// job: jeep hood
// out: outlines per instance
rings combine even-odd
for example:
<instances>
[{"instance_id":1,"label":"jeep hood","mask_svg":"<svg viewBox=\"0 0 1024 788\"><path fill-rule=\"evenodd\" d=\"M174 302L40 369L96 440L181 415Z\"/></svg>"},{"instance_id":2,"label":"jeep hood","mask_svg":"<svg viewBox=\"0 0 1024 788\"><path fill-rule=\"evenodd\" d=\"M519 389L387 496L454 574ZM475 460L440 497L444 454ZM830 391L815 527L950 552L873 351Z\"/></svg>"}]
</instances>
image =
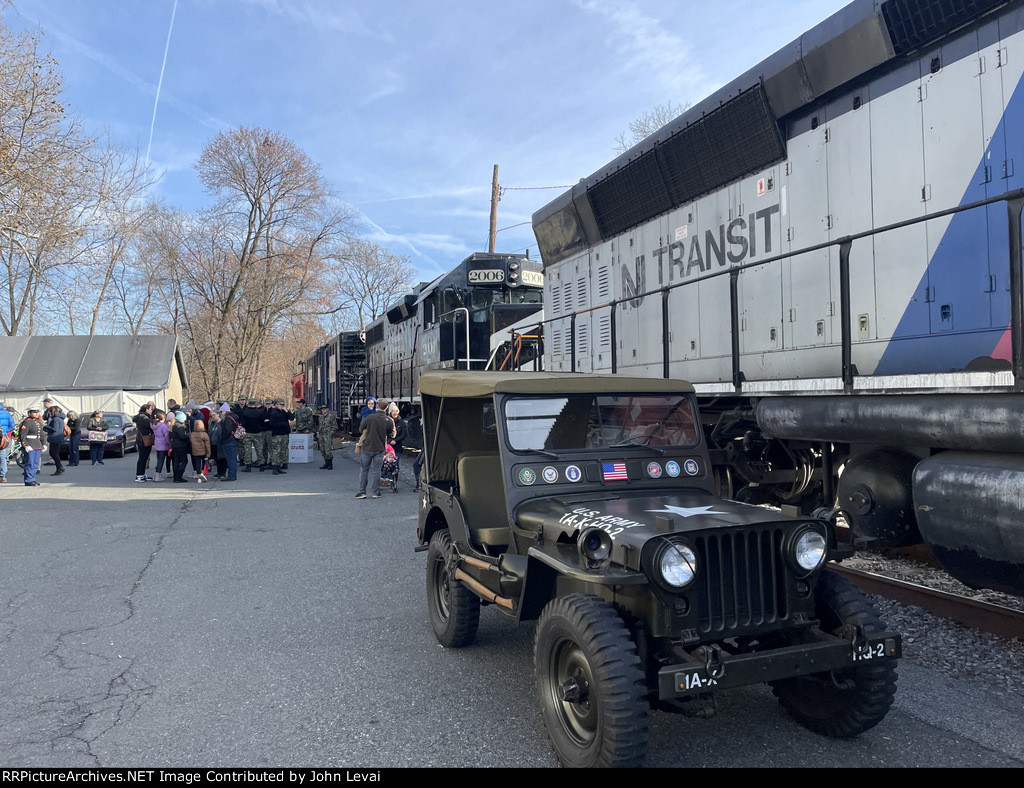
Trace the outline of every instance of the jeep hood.
<instances>
[{"instance_id":1,"label":"jeep hood","mask_svg":"<svg viewBox=\"0 0 1024 788\"><path fill-rule=\"evenodd\" d=\"M667 493L644 491L541 498L528 501L519 507L514 518L518 528L535 533L542 532L545 543L574 541L579 532L588 527L599 527L610 535L618 551L626 545L638 551L648 539L670 533L684 533L780 522L796 522L776 511L764 507L723 500L701 490L681 490ZM666 520L659 530L659 518Z\"/></svg>"}]
</instances>

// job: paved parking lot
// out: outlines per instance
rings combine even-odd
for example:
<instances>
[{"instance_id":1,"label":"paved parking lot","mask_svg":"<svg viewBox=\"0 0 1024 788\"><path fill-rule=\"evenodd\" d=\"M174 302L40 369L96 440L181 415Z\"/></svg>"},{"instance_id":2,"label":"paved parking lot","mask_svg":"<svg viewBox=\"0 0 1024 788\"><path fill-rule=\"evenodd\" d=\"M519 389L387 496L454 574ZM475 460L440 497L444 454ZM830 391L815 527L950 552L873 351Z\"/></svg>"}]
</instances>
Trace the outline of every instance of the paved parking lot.
<instances>
[{"instance_id":1,"label":"paved parking lot","mask_svg":"<svg viewBox=\"0 0 1024 788\"><path fill-rule=\"evenodd\" d=\"M94 467L85 464L35 489L11 482L0 490L0 765L10 766L223 766L368 767L425 766L547 767L556 765L541 726L532 683L532 624L517 627L494 610L484 609L478 643L458 652L440 648L429 629L424 598L425 554L415 552L415 498L408 484L378 500L353 500L358 472L348 444L337 451L333 472L316 470L320 463L292 464L287 475L239 474L238 484L135 484L133 455ZM765 686L724 695L718 717L704 721L654 713L648 766L1021 766L1021 757L987 741L985 727L1020 725L1020 714L978 694L969 684L905 665L898 706L881 726L853 742L833 742L808 733L785 717Z\"/></svg>"}]
</instances>

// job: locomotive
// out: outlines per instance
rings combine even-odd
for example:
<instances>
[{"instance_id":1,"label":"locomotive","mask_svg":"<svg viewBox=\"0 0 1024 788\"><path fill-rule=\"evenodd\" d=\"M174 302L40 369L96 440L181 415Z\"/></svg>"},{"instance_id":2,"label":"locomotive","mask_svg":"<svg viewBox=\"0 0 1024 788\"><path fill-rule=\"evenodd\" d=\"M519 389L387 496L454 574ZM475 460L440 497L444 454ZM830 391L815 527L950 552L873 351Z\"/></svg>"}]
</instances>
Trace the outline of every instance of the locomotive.
<instances>
[{"instance_id":1,"label":"locomotive","mask_svg":"<svg viewBox=\"0 0 1024 788\"><path fill-rule=\"evenodd\" d=\"M540 261L518 254L474 253L445 274L405 295L368 326L366 336L368 372L366 390L375 395L419 409L419 374L428 369L482 370L493 363L492 337L504 335L508 328L540 310L543 293L543 275ZM526 349L519 359L520 365L540 352L536 348Z\"/></svg>"},{"instance_id":2,"label":"locomotive","mask_svg":"<svg viewBox=\"0 0 1024 788\"><path fill-rule=\"evenodd\" d=\"M304 365L306 398L312 403L325 403L337 411L341 428L357 435L360 411L368 395L409 405L411 445L418 446L419 375L427 369L481 370L487 367L512 369L540 363L540 342L517 339L514 345L506 340L507 329L541 310L543 275L540 261L530 259L528 254L474 253L434 281L421 283L394 303L362 332L343 332L319 347Z\"/></svg>"},{"instance_id":3,"label":"locomotive","mask_svg":"<svg viewBox=\"0 0 1024 788\"><path fill-rule=\"evenodd\" d=\"M308 404L317 407L324 403L336 411L342 429L353 433L358 427L358 413L366 395L366 374L367 370L365 333L360 331L345 331L330 337L328 341L316 349L303 365L303 392Z\"/></svg>"},{"instance_id":4,"label":"locomotive","mask_svg":"<svg viewBox=\"0 0 1024 788\"><path fill-rule=\"evenodd\" d=\"M968 585L1024 594L1024 397L1024 299L1021 223L1024 189L1024 11L1020 1L856 0L537 211L532 218L544 270L544 368L550 371L605 372L691 380L700 398L718 494L750 503L791 506L806 512L826 506L843 515L859 544L901 548L924 543L948 572Z\"/></svg>"}]
</instances>

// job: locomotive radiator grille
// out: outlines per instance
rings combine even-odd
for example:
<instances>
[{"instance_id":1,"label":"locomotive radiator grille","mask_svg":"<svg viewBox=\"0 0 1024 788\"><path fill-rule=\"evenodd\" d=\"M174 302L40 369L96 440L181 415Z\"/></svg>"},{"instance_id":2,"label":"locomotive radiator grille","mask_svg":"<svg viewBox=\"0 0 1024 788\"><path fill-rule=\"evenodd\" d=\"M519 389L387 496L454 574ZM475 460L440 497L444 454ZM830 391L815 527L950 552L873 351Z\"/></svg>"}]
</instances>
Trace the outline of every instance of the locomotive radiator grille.
<instances>
[{"instance_id":1,"label":"locomotive radiator grille","mask_svg":"<svg viewBox=\"0 0 1024 788\"><path fill-rule=\"evenodd\" d=\"M782 563L782 529L769 528L739 533L712 533L695 540L700 564L703 568L696 593L697 627L702 634L727 636L730 631L771 624L788 616L785 592L785 569Z\"/></svg>"}]
</instances>

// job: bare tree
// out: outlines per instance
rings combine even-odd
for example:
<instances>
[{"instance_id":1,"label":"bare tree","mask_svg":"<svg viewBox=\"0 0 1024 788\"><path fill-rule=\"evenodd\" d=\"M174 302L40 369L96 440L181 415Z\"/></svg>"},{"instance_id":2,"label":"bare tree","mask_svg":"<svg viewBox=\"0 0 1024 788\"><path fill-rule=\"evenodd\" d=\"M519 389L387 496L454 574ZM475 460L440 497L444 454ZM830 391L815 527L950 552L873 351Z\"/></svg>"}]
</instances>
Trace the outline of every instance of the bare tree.
<instances>
[{"instance_id":1,"label":"bare tree","mask_svg":"<svg viewBox=\"0 0 1024 788\"><path fill-rule=\"evenodd\" d=\"M61 324L83 307L71 294L81 294L79 268L101 261L106 266L117 249L116 239L124 234L126 217L145 186L145 174L138 157L108 142L85 134L62 100L62 79L53 57L40 51L40 34L15 35L0 21L0 271L7 273L7 286L0 294L0 328L7 334L32 333L48 324ZM96 292L85 294L95 330L105 289L102 282Z\"/></svg>"},{"instance_id":2,"label":"bare tree","mask_svg":"<svg viewBox=\"0 0 1024 788\"><path fill-rule=\"evenodd\" d=\"M326 312L333 314L346 313L352 317L346 321L349 327L365 330L366 326L385 311L396 299L409 290L417 274L408 258L396 255L378 245L356 238L339 254L338 263L328 274L325 281L332 292L335 306Z\"/></svg>"},{"instance_id":3,"label":"bare tree","mask_svg":"<svg viewBox=\"0 0 1024 788\"><path fill-rule=\"evenodd\" d=\"M274 131L255 128L238 128L223 132L206 146L196 166L200 179L218 202L208 211L178 224L167 255L176 260L178 330L184 333L196 357L198 379L212 395L229 388L254 387L261 377L261 360L265 349L291 317L316 310L313 304L331 252L348 239L355 215L332 194L317 165L288 138Z\"/></svg>"},{"instance_id":4,"label":"bare tree","mask_svg":"<svg viewBox=\"0 0 1024 788\"><path fill-rule=\"evenodd\" d=\"M664 105L658 105L630 123L628 131L617 136L614 148L617 152L622 153L653 134L687 110L691 104L688 103L681 107L673 105L671 101Z\"/></svg>"}]
</instances>

